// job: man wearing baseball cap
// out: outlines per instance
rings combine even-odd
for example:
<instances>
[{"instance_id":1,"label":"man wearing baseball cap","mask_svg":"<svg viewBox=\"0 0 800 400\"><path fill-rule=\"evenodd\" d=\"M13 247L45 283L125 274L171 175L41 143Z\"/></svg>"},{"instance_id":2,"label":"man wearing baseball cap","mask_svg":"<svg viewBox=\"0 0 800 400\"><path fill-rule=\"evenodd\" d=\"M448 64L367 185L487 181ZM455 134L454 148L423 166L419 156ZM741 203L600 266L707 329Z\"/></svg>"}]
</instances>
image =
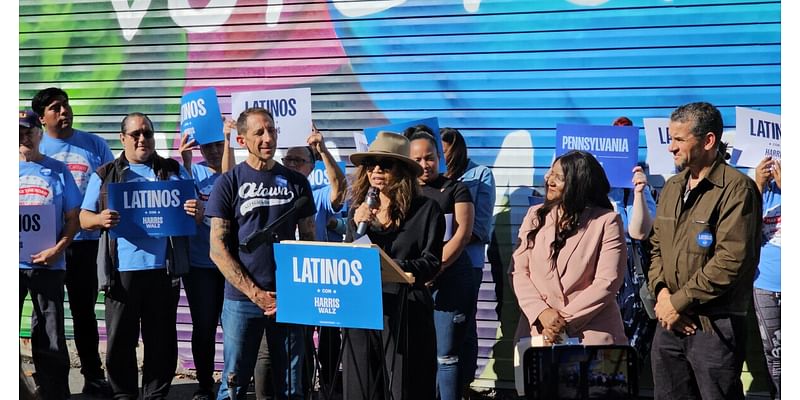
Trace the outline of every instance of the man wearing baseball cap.
<instances>
[{"instance_id":1,"label":"man wearing baseball cap","mask_svg":"<svg viewBox=\"0 0 800 400\"><path fill-rule=\"evenodd\" d=\"M70 394L68 383L69 357L66 345L64 322L64 305L65 251L72 241L78 229L78 208L81 198L80 193L66 165L40 153L39 148L42 137L41 125L38 116L31 111L20 111L19 116L19 189L20 232L19 290L21 315L23 302L29 293L33 304L31 319L31 344L38 398L59 400L68 398ZM41 246L42 237L27 238L28 232L45 232L48 228L53 227L51 242ZM48 213L53 218L54 224L46 223Z\"/></svg>"},{"instance_id":2,"label":"man wearing baseball cap","mask_svg":"<svg viewBox=\"0 0 800 400\"><path fill-rule=\"evenodd\" d=\"M98 351L99 340L95 310L98 288L96 260L99 232L80 230L66 252L66 276L65 280L74 329L74 339L81 365L81 372L84 377L83 393L104 396L110 395L110 388L104 374ZM89 178L96 169L114 158L105 140L98 136L72 128L73 114L67 93L58 88L52 87L38 92L32 100L32 109L40 116L40 120L44 127L44 133L39 150L46 155L64 163L70 171L79 190L82 199L85 194Z\"/></svg>"}]
</instances>

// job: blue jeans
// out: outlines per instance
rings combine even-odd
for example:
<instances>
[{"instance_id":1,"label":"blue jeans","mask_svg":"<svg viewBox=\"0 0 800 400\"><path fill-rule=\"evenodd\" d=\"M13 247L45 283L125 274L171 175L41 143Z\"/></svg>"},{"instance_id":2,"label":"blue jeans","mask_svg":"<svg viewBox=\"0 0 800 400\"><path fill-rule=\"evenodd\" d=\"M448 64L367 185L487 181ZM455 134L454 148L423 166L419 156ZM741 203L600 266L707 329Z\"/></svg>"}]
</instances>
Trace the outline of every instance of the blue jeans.
<instances>
[{"instance_id":1,"label":"blue jeans","mask_svg":"<svg viewBox=\"0 0 800 400\"><path fill-rule=\"evenodd\" d=\"M437 360L438 364L437 375L437 384L440 400L457 400L461 398L461 390L464 380L459 361L466 345L467 319L475 305L472 296L473 279L471 263L464 252L462 256L439 277L434 285L432 294L434 299L434 322L436 334Z\"/></svg>"},{"instance_id":2,"label":"blue jeans","mask_svg":"<svg viewBox=\"0 0 800 400\"><path fill-rule=\"evenodd\" d=\"M477 370L478 348L477 321L477 306L478 296L483 277L483 269L472 266L469 272L471 279L471 285L469 290L461 294L470 301L470 308L467 314L465 339L465 343L461 350L459 361L459 366L461 378L460 385L466 386L473 382Z\"/></svg>"},{"instance_id":3,"label":"blue jeans","mask_svg":"<svg viewBox=\"0 0 800 400\"><path fill-rule=\"evenodd\" d=\"M261 309L251 301L240 301L225 299L223 304L222 315L224 367L217 400L233 399L240 400L246 399L246 394L255 365L261 339L266 329L271 360L273 365L272 376L277 399L303 399L302 374L304 347L302 326L278 323L272 318L266 317Z\"/></svg>"}]
</instances>

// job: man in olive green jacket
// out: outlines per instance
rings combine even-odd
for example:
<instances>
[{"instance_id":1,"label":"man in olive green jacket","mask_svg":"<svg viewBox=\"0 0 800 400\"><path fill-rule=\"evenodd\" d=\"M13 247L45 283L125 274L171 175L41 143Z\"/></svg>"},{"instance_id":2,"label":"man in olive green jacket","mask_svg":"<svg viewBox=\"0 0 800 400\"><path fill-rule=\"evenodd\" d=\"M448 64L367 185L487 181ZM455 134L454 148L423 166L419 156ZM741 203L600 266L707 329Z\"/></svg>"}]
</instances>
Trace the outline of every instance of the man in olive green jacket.
<instances>
[{"instance_id":1,"label":"man in olive green jacket","mask_svg":"<svg viewBox=\"0 0 800 400\"><path fill-rule=\"evenodd\" d=\"M655 311L659 321L651 352L655 399L701 398L705 399L744 399L740 377L745 349L745 316L751 300L754 273L759 259L761 235L761 197L754 181L724 162L725 146L721 141L723 125L720 112L709 103L689 103L672 112L669 129L672 138L669 147L677 167L682 171L667 181L660 197L652 238L652 261L649 273L649 286L657 300Z\"/></svg>"}]
</instances>

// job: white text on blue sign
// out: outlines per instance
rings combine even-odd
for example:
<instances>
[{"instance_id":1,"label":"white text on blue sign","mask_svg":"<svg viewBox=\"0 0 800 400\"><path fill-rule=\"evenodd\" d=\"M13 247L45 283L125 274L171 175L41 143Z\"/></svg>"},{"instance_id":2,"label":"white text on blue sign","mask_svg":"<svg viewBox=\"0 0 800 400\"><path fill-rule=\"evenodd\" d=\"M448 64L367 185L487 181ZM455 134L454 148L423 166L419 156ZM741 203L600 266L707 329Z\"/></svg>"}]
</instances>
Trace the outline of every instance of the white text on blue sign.
<instances>
[{"instance_id":1,"label":"white text on blue sign","mask_svg":"<svg viewBox=\"0 0 800 400\"><path fill-rule=\"evenodd\" d=\"M361 261L357 260L303 257L301 261L297 257L293 257L293 281L299 283L361 286L363 279L361 273L362 266Z\"/></svg>"},{"instance_id":2,"label":"white text on blue sign","mask_svg":"<svg viewBox=\"0 0 800 400\"><path fill-rule=\"evenodd\" d=\"M628 152L629 150L628 140L625 138L589 137L577 136L568 136L564 135L562 139L562 149L581 150L591 152Z\"/></svg>"}]
</instances>

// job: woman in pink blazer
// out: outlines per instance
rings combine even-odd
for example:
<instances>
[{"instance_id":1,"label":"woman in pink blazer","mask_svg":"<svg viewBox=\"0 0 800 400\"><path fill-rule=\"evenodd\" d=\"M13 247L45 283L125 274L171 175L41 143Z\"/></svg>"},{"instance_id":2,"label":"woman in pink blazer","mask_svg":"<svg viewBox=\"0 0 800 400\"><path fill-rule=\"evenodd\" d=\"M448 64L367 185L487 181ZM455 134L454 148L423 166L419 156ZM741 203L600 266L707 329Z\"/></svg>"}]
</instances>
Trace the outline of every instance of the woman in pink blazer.
<instances>
[{"instance_id":1,"label":"woman in pink blazer","mask_svg":"<svg viewBox=\"0 0 800 400\"><path fill-rule=\"evenodd\" d=\"M626 264L626 248L621 219L613 210L607 196L610 189L609 181L598 161L589 152L571 151L556 159L545 177L547 191L545 204L530 207L519 230L519 244L513 255L513 288L524 316L523 320L532 336L542 335L546 345L561 342L560 335L578 338L584 345L628 344L615 296L622 283Z\"/></svg>"}]
</instances>

